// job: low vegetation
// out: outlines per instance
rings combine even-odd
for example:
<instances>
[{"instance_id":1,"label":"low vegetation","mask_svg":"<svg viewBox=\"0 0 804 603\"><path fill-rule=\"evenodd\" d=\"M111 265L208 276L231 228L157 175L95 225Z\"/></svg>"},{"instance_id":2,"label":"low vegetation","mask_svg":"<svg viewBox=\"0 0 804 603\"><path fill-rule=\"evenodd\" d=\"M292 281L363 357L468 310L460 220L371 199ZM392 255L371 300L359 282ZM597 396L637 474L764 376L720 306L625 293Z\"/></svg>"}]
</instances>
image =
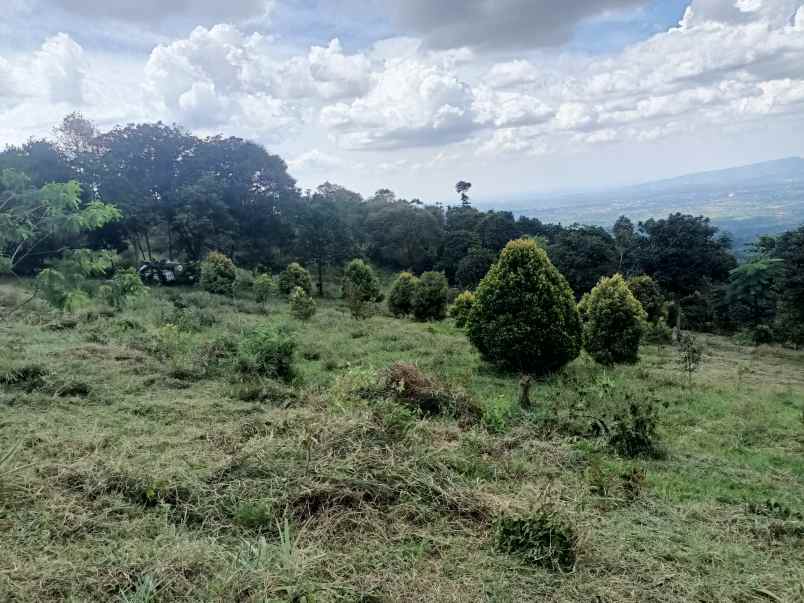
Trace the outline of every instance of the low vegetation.
<instances>
[{"instance_id":1,"label":"low vegetation","mask_svg":"<svg viewBox=\"0 0 804 603\"><path fill-rule=\"evenodd\" d=\"M601 366L585 354L531 387L540 405L527 411L517 404L518 378L486 364L454 322L419 322L379 313L357 323L344 300L319 299L317 312L307 322L295 320L285 299L221 296L193 290L156 288L110 312L99 313L91 306L67 316L38 301L0 327L5 346L0 362L0 405L4 417L0 440L0 568L0 600L57 600L432 601L501 600L717 601L796 600L802 594L802 405L804 354L779 347L745 347L725 338L697 334L696 345L704 350L692 383L675 364L676 347L643 346L638 364ZM18 285L0 285L0 305L26 295ZM186 328L175 312L205 312L215 320L188 320Z\"/></svg>"}]
</instances>

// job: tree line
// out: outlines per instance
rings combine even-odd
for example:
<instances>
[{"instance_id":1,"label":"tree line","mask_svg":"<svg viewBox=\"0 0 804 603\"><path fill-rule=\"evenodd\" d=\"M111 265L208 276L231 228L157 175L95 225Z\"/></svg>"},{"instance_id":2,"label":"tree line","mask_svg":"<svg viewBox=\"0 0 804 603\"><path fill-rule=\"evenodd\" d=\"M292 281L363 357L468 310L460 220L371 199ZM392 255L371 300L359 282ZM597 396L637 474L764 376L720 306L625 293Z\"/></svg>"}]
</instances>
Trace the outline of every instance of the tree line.
<instances>
[{"instance_id":1,"label":"tree line","mask_svg":"<svg viewBox=\"0 0 804 603\"><path fill-rule=\"evenodd\" d=\"M747 261L739 266L732 252L730 237L713 226L706 217L676 214L635 224L623 215L609 230L598 226L549 224L505 211L481 211L471 205L471 183L463 180L455 185L456 204L450 206L397 197L391 190L382 189L367 198L329 181L312 190L300 190L283 160L256 143L233 137L198 137L178 126L159 123L130 124L101 131L79 114L69 114L55 130L53 137L7 147L0 155L5 195L21 186L12 176L22 174L31 190L40 191L57 183L70 183L81 207L108 213L107 202L120 212L119 219L106 219L99 228L62 231L49 239L47 247L29 251L12 266L17 274L36 273L73 238L82 239L72 247L116 250L133 263L157 257L200 261L211 251L222 251L240 267L274 273L296 260L311 270L319 296L325 293L326 273L359 256L388 271L443 272L452 288L474 290L509 241L525 237L535 239L568 282L577 300L592 289L602 277L615 274L652 276L665 297L681 305L688 328L725 331L747 328L757 331L788 331L802 316L802 228L776 238L764 237L753 245ZM14 241L4 239L0 256L10 258Z\"/></svg>"}]
</instances>

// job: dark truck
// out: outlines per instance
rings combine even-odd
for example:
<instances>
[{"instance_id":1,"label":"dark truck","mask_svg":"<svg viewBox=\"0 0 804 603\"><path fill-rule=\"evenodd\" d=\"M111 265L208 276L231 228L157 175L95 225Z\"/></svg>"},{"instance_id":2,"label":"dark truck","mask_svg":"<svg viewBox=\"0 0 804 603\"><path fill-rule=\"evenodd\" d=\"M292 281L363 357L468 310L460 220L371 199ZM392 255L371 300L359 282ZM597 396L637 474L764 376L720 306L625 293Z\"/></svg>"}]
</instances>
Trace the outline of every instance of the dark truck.
<instances>
[{"instance_id":1,"label":"dark truck","mask_svg":"<svg viewBox=\"0 0 804 603\"><path fill-rule=\"evenodd\" d=\"M197 265L193 263L184 263L172 260L152 260L144 263L139 267L138 272L144 284L159 285L190 285L195 283L198 279L198 272Z\"/></svg>"}]
</instances>

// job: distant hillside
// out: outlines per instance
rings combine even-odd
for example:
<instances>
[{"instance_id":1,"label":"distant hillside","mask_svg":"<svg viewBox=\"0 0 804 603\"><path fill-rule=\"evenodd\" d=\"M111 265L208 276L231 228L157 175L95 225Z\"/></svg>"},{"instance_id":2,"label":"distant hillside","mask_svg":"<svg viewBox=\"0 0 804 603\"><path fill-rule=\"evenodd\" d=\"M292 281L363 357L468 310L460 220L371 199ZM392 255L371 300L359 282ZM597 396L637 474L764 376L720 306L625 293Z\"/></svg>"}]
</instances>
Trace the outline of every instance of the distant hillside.
<instances>
[{"instance_id":1,"label":"distant hillside","mask_svg":"<svg viewBox=\"0 0 804 603\"><path fill-rule=\"evenodd\" d=\"M534 201L496 204L496 208L506 207L516 214L537 217L545 222L578 223L611 226L620 215L626 215L635 221L661 217L677 212L708 216L717 225L734 236L736 251L761 234L775 234L800 226L804 221L804 158L792 157L721 170L698 173L601 192L546 196L534 196Z\"/></svg>"},{"instance_id":2,"label":"distant hillside","mask_svg":"<svg viewBox=\"0 0 804 603\"><path fill-rule=\"evenodd\" d=\"M652 192L693 188L726 188L731 187L781 185L804 182L804 158L796 157L787 158L725 169L691 174L678 177L641 184L629 188L643 192Z\"/></svg>"}]
</instances>

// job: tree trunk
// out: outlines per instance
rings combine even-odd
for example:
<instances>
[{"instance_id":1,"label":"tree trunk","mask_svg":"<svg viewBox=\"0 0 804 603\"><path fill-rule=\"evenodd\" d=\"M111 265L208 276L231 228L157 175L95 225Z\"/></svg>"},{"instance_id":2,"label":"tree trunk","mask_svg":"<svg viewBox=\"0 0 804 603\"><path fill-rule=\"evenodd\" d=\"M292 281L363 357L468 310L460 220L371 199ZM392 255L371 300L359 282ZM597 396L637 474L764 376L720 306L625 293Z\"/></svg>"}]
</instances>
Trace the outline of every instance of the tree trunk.
<instances>
[{"instance_id":1,"label":"tree trunk","mask_svg":"<svg viewBox=\"0 0 804 603\"><path fill-rule=\"evenodd\" d=\"M319 261L317 266L318 272L318 291L319 297L323 298L324 294L323 279L323 262Z\"/></svg>"},{"instance_id":2,"label":"tree trunk","mask_svg":"<svg viewBox=\"0 0 804 603\"><path fill-rule=\"evenodd\" d=\"M519 402L520 406L527 409L531 407L530 390L532 383L532 378L526 374L522 374L519 381L520 389L520 393Z\"/></svg>"}]
</instances>

